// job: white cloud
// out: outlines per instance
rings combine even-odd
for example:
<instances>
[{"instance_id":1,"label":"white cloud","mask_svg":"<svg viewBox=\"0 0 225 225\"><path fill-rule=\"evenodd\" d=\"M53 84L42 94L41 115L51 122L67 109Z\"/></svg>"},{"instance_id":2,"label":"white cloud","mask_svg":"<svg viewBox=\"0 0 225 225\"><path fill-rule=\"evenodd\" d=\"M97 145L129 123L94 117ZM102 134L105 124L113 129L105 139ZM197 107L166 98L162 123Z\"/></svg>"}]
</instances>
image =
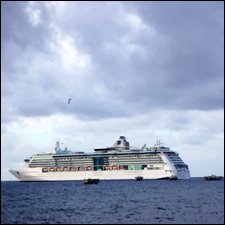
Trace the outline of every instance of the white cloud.
<instances>
[{"instance_id":1,"label":"white cloud","mask_svg":"<svg viewBox=\"0 0 225 225\"><path fill-rule=\"evenodd\" d=\"M156 31L154 27L152 25L151 28L148 24L144 23L141 17L135 14L128 13L127 15L126 13L126 19L125 19L127 23L131 28L132 33L135 35L139 35L144 32L148 34L147 35L155 36L156 35Z\"/></svg>"},{"instance_id":2,"label":"white cloud","mask_svg":"<svg viewBox=\"0 0 225 225\"><path fill-rule=\"evenodd\" d=\"M27 6L25 10L29 17L29 19L33 26L36 26L42 23L41 14L41 12L42 14L41 9L38 8L38 5L34 2L36 1L29 1Z\"/></svg>"},{"instance_id":3,"label":"white cloud","mask_svg":"<svg viewBox=\"0 0 225 225\"><path fill-rule=\"evenodd\" d=\"M66 2L64 1L45 1L44 3L47 9L52 12L56 12L57 16L59 16L59 17L64 15L66 8Z\"/></svg>"},{"instance_id":4,"label":"white cloud","mask_svg":"<svg viewBox=\"0 0 225 225\"><path fill-rule=\"evenodd\" d=\"M89 55L85 53L81 53L77 46L76 47L75 41L70 35L64 34L62 32L58 27L52 24L51 23L50 28L53 32L53 41L54 42L50 43L50 48L58 55L59 55L62 60L64 69L67 71L74 71L78 69L84 69L88 70L89 66L90 68L91 60L90 55Z\"/></svg>"}]
</instances>

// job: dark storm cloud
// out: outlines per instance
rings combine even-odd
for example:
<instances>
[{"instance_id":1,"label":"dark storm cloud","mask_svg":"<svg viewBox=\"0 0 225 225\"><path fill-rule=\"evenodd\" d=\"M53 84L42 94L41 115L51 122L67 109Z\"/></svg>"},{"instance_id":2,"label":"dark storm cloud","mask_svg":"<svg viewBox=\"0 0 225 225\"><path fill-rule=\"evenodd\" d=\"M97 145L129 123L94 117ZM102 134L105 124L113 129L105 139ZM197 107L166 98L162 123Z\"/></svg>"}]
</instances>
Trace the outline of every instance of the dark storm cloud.
<instances>
[{"instance_id":1,"label":"dark storm cloud","mask_svg":"<svg viewBox=\"0 0 225 225\"><path fill-rule=\"evenodd\" d=\"M137 45L145 49L146 53L143 58L137 51L125 59L121 56L127 52L122 48L120 41L129 31L127 25L124 21L116 26L112 22L112 18L106 16L108 8L104 11L100 9L90 12L90 16L92 23L83 15L78 14L80 20L75 16L69 19L74 19L75 23L75 27L80 27L79 31L95 60L95 62L101 69L102 73L100 78L103 79L105 84L112 92L117 89L116 94L126 102L134 102L134 105L139 102L152 107L156 106L173 108L200 109L223 108L223 92L224 88L223 83L224 60L223 51L224 47L223 36L223 19L224 15L223 8L223 3L195 3L191 2L187 3L170 3L143 2L141 3L135 3L128 8L125 3L123 6L130 13L135 12L147 24L154 27L157 33L155 37L150 37L143 32L131 38L129 44ZM103 47L104 43L112 43L118 47L117 51L106 51ZM68 30L73 30L71 24ZM93 32L94 36L89 38Z\"/></svg>"},{"instance_id":2,"label":"dark storm cloud","mask_svg":"<svg viewBox=\"0 0 225 225\"><path fill-rule=\"evenodd\" d=\"M46 47L46 41L48 41L49 35L48 36L49 30L45 24L41 24L43 25L34 27L29 21L26 12L27 2L15 2L2 2L2 16L1 14L2 20L2 48L3 60L5 60L4 66L9 66L13 67L16 62L13 62L12 59L16 60L17 59L22 56L22 53L26 53L30 48L38 52L41 51L41 52L45 51ZM42 14L43 20L47 20L47 16L43 9Z\"/></svg>"},{"instance_id":3,"label":"dark storm cloud","mask_svg":"<svg viewBox=\"0 0 225 225\"><path fill-rule=\"evenodd\" d=\"M185 109L220 109L224 107L224 81L224 40L224 18L223 3L203 2L138 2L132 3L112 2L97 3L77 2L60 4L56 2L51 3L3 2L2 7L2 63L3 99L10 106L2 113L8 115L37 116L54 114L58 112L72 114L88 118L99 118L127 116L156 108ZM66 102L68 97L73 97L69 110Z\"/></svg>"},{"instance_id":4,"label":"dark storm cloud","mask_svg":"<svg viewBox=\"0 0 225 225\"><path fill-rule=\"evenodd\" d=\"M223 19L224 15L222 3L183 3L145 3L137 4L139 14L143 20L148 24L154 26L160 36L147 41L142 36L140 40L133 40L133 43L137 43L144 47L147 53L145 60L140 60L138 55L133 55L130 59L129 67L127 70L127 77L122 75L126 72L120 64L115 61L115 66L125 83L127 84L124 92L121 96L131 101L141 101L151 107L158 106L169 108L200 109L223 108L223 103L224 99L223 95L224 87L223 83L224 71L224 46ZM165 41L162 37L161 36L165 36Z\"/></svg>"}]
</instances>

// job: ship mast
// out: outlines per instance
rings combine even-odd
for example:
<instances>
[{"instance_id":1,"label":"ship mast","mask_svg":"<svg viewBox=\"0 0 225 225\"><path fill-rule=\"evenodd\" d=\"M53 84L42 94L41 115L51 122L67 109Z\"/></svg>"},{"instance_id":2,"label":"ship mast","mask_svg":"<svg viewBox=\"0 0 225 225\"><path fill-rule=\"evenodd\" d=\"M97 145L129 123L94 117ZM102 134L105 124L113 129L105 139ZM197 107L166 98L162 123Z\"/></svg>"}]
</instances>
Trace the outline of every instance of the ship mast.
<instances>
[{"instance_id":1,"label":"ship mast","mask_svg":"<svg viewBox=\"0 0 225 225\"><path fill-rule=\"evenodd\" d=\"M160 147L163 143L159 140L157 140L155 145L153 145L157 148L161 148Z\"/></svg>"},{"instance_id":2,"label":"ship mast","mask_svg":"<svg viewBox=\"0 0 225 225\"><path fill-rule=\"evenodd\" d=\"M56 142L55 150L56 154L59 149L60 151L60 141L58 139Z\"/></svg>"}]
</instances>

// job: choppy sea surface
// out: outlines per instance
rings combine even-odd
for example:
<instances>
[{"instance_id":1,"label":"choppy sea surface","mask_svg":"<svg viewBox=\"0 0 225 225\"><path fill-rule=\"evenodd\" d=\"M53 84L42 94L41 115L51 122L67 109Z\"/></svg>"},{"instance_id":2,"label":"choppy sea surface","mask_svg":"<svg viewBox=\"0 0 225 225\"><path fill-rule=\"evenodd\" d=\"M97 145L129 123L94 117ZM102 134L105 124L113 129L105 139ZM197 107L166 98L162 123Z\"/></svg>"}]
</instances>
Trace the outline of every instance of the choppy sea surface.
<instances>
[{"instance_id":1,"label":"choppy sea surface","mask_svg":"<svg viewBox=\"0 0 225 225\"><path fill-rule=\"evenodd\" d=\"M224 224L224 180L218 181L206 181L202 178L193 178L189 180L176 180L178 181L162 180L124 181L101 181L96 185L84 185L82 181L60 182L28 182L6 181L1 182L1 224L103 224Z\"/></svg>"}]
</instances>

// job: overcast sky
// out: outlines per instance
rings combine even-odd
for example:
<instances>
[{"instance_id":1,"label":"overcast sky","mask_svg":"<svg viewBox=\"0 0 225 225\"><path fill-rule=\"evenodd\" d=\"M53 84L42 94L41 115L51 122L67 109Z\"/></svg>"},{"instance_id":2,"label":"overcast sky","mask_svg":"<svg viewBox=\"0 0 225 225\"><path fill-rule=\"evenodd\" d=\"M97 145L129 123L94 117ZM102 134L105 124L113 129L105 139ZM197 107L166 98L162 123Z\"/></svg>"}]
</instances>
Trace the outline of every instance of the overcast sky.
<instances>
[{"instance_id":1,"label":"overcast sky","mask_svg":"<svg viewBox=\"0 0 225 225\"><path fill-rule=\"evenodd\" d=\"M192 176L202 176L212 174L223 175L224 167L224 2L98 2L10 2L2 1L1 6L1 24L2 90L1 95L2 105L1 130L2 180L13 179L7 169L17 168L24 159L35 153L53 151L56 140L60 139L70 150L91 152L94 147L111 146L120 135L126 136L131 145L139 147L144 145L153 146L158 138L167 146L180 153L181 158L188 164ZM72 98L71 104L67 104L67 98Z\"/></svg>"}]
</instances>

